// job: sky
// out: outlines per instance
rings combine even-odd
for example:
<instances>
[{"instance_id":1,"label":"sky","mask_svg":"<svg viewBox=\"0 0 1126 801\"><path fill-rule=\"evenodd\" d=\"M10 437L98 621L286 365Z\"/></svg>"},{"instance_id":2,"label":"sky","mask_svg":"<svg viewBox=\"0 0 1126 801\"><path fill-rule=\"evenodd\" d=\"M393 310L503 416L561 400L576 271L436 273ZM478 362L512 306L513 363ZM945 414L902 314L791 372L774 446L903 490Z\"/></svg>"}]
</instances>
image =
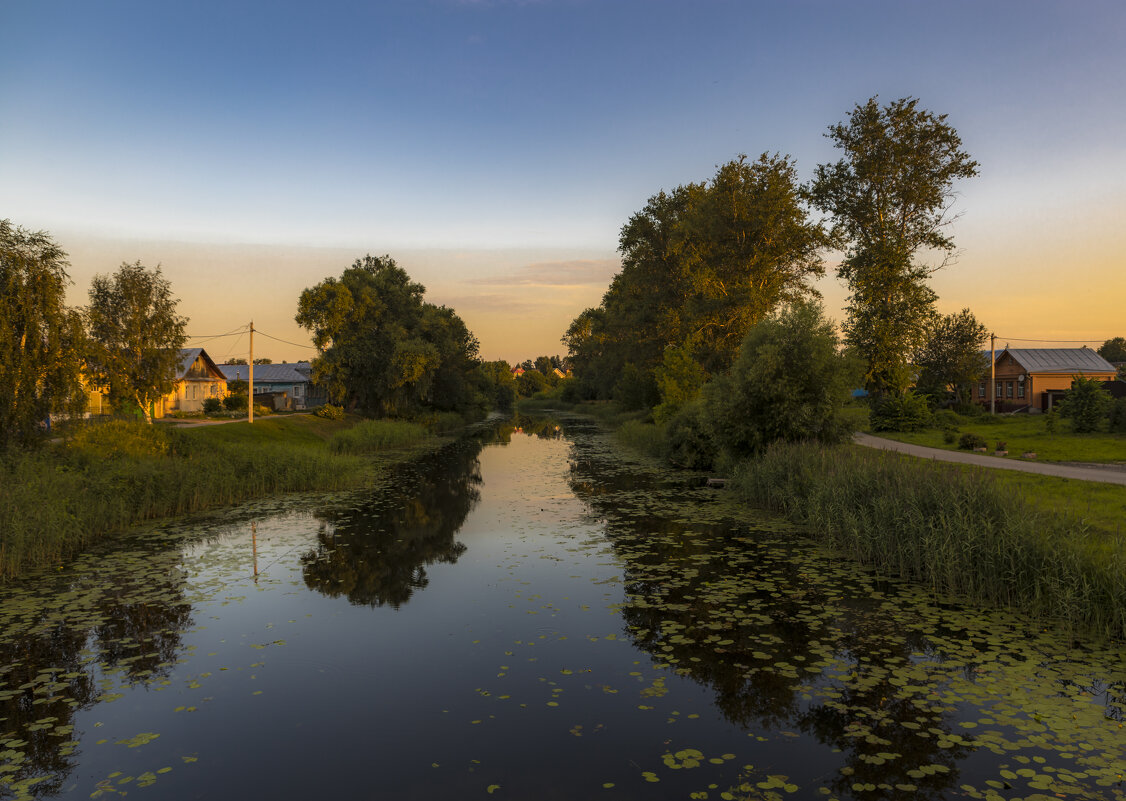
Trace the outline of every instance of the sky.
<instances>
[{"instance_id":1,"label":"sky","mask_svg":"<svg viewBox=\"0 0 1126 801\"><path fill-rule=\"evenodd\" d=\"M342 271L363 254L389 254L428 290L427 300L452 306L480 339L482 357L515 361L563 351L559 339L572 317L598 301L618 268L618 230L657 191L710 178L717 166L741 154L790 153L803 180L838 156L824 132L872 95L885 102L910 95L955 126L981 174L957 186L956 261L932 279L944 313L966 308L1013 346L1126 336L1126 79L1126 4L1115 2L916 1L406 0L379 2L155 2L7 0L0 7L0 216L26 228L49 231L70 256L71 303L84 304L91 278L133 261L163 268L196 341L256 322L255 354L291 361L313 355L308 336L293 320L300 291ZM832 273L839 254L829 254L821 289L830 315L841 320L846 292ZM246 356L247 338L227 337L204 344L216 358Z\"/></svg>"}]
</instances>

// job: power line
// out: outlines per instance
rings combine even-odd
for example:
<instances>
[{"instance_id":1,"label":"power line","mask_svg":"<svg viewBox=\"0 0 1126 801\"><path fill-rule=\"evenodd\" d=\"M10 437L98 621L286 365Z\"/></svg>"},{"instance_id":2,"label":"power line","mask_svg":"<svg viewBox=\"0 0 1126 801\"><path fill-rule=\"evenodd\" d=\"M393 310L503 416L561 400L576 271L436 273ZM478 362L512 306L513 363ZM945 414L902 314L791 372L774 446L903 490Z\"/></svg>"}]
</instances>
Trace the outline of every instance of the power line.
<instances>
[{"instance_id":1,"label":"power line","mask_svg":"<svg viewBox=\"0 0 1126 801\"><path fill-rule=\"evenodd\" d=\"M1058 340L1039 338L1017 338L1000 335L996 335L997 339L1009 341L1028 342L1068 343L1072 344L1077 343L1085 343L1102 342L1106 340L1095 338L1080 340Z\"/></svg>"},{"instance_id":2,"label":"power line","mask_svg":"<svg viewBox=\"0 0 1126 801\"><path fill-rule=\"evenodd\" d=\"M285 340L266 334L259 329L255 329L255 333L262 335L273 340L294 346L299 347L316 350L314 346L297 343Z\"/></svg>"},{"instance_id":3,"label":"power line","mask_svg":"<svg viewBox=\"0 0 1126 801\"><path fill-rule=\"evenodd\" d=\"M188 342L196 342L200 344L221 338L232 336L239 334L245 333L247 326L243 326L226 334L214 335L203 335L189 336L187 339Z\"/></svg>"}]
</instances>

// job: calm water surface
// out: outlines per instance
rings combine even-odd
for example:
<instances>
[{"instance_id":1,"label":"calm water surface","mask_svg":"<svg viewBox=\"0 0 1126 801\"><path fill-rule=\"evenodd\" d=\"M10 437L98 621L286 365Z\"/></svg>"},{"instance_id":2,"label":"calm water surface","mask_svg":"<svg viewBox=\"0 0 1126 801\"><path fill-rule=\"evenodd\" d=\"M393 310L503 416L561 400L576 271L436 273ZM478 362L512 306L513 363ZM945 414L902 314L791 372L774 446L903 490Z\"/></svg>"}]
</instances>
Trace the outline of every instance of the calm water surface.
<instances>
[{"instance_id":1,"label":"calm water surface","mask_svg":"<svg viewBox=\"0 0 1126 801\"><path fill-rule=\"evenodd\" d=\"M490 429L396 472L381 489L357 494L287 498L152 531L89 554L71 566L0 591L0 798L80 798L132 794L143 798L632 799L670 798L1124 798L1124 650L1069 641L1012 616L935 601L921 589L884 582L809 545L786 526L730 506L722 494L612 452L605 436L567 420Z\"/></svg>"}]
</instances>

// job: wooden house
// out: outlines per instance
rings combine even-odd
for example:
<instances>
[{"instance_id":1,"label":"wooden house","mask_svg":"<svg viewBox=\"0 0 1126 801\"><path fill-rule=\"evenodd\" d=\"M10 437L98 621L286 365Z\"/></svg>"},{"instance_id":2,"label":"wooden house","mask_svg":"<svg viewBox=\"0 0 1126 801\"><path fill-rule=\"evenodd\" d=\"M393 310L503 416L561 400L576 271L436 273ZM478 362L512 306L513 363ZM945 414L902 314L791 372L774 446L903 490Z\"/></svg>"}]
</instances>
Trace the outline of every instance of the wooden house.
<instances>
[{"instance_id":1,"label":"wooden house","mask_svg":"<svg viewBox=\"0 0 1126 801\"><path fill-rule=\"evenodd\" d=\"M155 406L153 416L158 418L174 411L194 412L203 410L203 402L208 398L222 398L227 394L226 379L222 372L204 349L200 348L180 349L174 390L162 398Z\"/></svg>"},{"instance_id":2,"label":"wooden house","mask_svg":"<svg viewBox=\"0 0 1126 801\"><path fill-rule=\"evenodd\" d=\"M1005 348L996 357L992 381L987 373L974 388L974 400L988 408L995 397L997 412L1008 412L1026 410L1030 412L1046 412L1058 403L1077 377L1113 382L1117 376L1116 368L1088 347L1076 348L1027 349Z\"/></svg>"}]
</instances>

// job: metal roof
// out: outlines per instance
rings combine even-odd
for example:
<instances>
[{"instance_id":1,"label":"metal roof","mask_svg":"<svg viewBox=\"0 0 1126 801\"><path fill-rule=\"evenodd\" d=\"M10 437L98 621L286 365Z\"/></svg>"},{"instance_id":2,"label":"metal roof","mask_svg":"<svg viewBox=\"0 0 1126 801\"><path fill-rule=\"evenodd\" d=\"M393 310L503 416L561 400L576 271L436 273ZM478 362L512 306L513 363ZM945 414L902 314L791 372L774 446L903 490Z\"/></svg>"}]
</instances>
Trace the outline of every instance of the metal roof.
<instances>
[{"instance_id":1,"label":"metal roof","mask_svg":"<svg viewBox=\"0 0 1126 801\"><path fill-rule=\"evenodd\" d=\"M1030 373L1055 373L1072 374L1094 372L1116 372L1116 368L1091 348L1016 349L1007 347L1004 352L1008 352L1013 359Z\"/></svg>"},{"instance_id":2,"label":"metal roof","mask_svg":"<svg viewBox=\"0 0 1126 801\"><path fill-rule=\"evenodd\" d=\"M179 350L179 363L176 378L183 379L197 359L202 355L204 363L208 368L218 370L218 367L203 348L188 348Z\"/></svg>"},{"instance_id":3,"label":"metal roof","mask_svg":"<svg viewBox=\"0 0 1126 801\"><path fill-rule=\"evenodd\" d=\"M291 363L287 364L260 364L254 365L254 382L285 383L305 383L309 382L309 377L298 370L302 363ZM249 366L240 364L223 364L218 366L228 381L235 380L249 380Z\"/></svg>"}]
</instances>

